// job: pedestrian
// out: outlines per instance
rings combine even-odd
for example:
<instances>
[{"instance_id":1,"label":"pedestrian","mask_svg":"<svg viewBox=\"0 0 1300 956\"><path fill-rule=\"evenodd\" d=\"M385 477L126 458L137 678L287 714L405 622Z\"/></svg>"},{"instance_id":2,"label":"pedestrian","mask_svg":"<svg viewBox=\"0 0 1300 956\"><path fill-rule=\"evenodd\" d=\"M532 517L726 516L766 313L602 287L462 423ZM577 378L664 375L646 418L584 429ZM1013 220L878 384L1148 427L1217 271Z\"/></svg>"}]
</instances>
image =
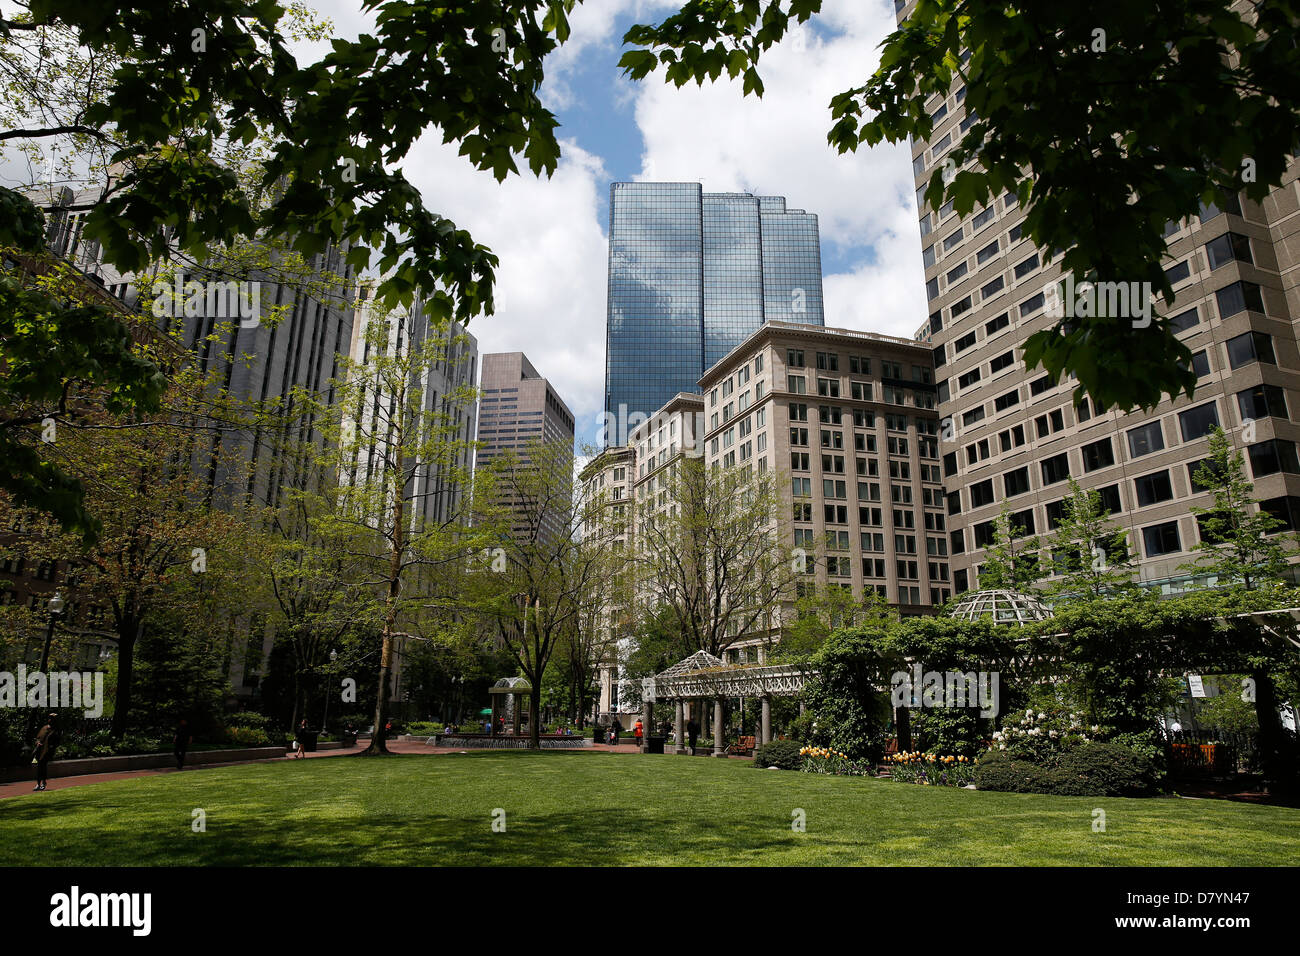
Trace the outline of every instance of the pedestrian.
<instances>
[{"instance_id":1,"label":"pedestrian","mask_svg":"<svg viewBox=\"0 0 1300 956\"><path fill-rule=\"evenodd\" d=\"M634 734L636 745L641 748L644 729L642 720L638 718L634 725Z\"/></svg>"},{"instance_id":2,"label":"pedestrian","mask_svg":"<svg viewBox=\"0 0 1300 956\"><path fill-rule=\"evenodd\" d=\"M692 756L696 754L696 748L700 732L700 726L694 719L690 719L687 724L687 730L690 752Z\"/></svg>"},{"instance_id":3,"label":"pedestrian","mask_svg":"<svg viewBox=\"0 0 1300 956\"><path fill-rule=\"evenodd\" d=\"M174 733L174 755L176 759L178 770L182 769L186 756L187 748L192 738L186 719L181 717Z\"/></svg>"},{"instance_id":4,"label":"pedestrian","mask_svg":"<svg viewBox=\"0 0 1300 956\"><path fill-rule=\"evenodd\" d=\"M46 723L41 727L37 734L33 756L33 762L36 766L36 786L33 791L45 791L46 787L48 765L62 737L56 725L57 713L51 712L48 716Z\"/></svg>"},{"instance_id":5,"label":"pedestrian","mask_svg":"<svg viewBox=\"0 0 1300 956\"><path fill-rule=\"evenodd\" d=\"M610 742L611 746L618 746L619 738L623 728L619 720L616 718L612 720L610 735Z\"/></svg>"},{"instance_id":6,"label":"pedestrian","mask_svg":"<svg viewBox=\"0 0 1300 956\"><path fill-rule=\"evenodd\" d=\"M308 733L308 723L305 717L299 724L295 737L295 759L305 757L305 746Z\"/></svg>"}]
</instances>

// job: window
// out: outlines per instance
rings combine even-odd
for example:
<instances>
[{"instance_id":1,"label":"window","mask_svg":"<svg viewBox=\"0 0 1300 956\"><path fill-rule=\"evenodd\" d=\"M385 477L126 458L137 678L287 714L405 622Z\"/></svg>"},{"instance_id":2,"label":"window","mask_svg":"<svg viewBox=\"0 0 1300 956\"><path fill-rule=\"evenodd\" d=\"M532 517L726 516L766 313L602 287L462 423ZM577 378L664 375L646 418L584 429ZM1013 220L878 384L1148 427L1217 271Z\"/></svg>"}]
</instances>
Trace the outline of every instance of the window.
<instances>
[{"instance_id":1,"label":"window","mask_svg":"<svg viewBox=\"0 0 1300 956\"><path fill-rule=\"evenodd\" d=\"M950 315L955 318L969 310L972 306L972 297L968 295L961 300L953 304L950 308Z\"/></svg>"},{"instance_id":2,"label":"window","mask_svg":"<svg viewBox=\"0 0 1300 956\"><path fill-rule=\"evenodd\" d=\"M1127 438L1130 457L1135 458L1141 457L1161 450L1165 447L1160 423L1158 420L1128 431Z\"/></svg>"},{"instance_id":3,"label":"window","mask_svg":"<svg viewBox=\"0 0 1300 956\"><path fill-rule=\"evenodd\" d=\"M804 354L802 350L789 349L787 352L787 365L791 367L798 368L804 367Z\"/></svg>"},{"instance_id":4,"label":"window","mask_svg":"<svg viewBox=\"0 0 1300 956\"><path fill-rule=\"evenodd\" d=\"M1121 503L1120 499L1119 488L1117 484L1114 484L1097 489L1103 512L1107 514L1115 514L1121 511Z\"/></svg>"},{"instance_id":5,"label":"window","mask_svg":"<svg viewBox=\"0 0 1300 956\"><path fill-rule=\"evenodd\" d=\"M1192 370L1198 379L1209 374L1210 369L1207 350L1202 350L1193 354L1191 366Z\"/></svg>"},{"instance_id":6,"label":"window","mask_svg":"<svg viewBox=\"0 0 1300 956\"><path fill-rule=\"evenodd\" d=\"M1173 285L1190 277L1190 262L1186 260L1175 264L1165 269L1166 278L1172 286Z\"/></svg>"},{"instance_id":7,"label":"window","mask_svg":"<svg viewBox=\"0 0 1300 956\"><path fill-rule=\"evenodd\" d=\"M1014 360L1014 350L1011 350L993 358L990 363L991 372L996 373L1012 365Z\"/></svg>"},{"instance_id":8,"label":"window","mask_svg":"<svg viewBox=\"0 0 1300 956\"><path fill-rule=\"evenodd\" d=\"M928 268L934 264L936 260L936 246L932 244L923 249L923 267Z\"/></svg>"},{"instance_id":9,"label":"window","mask_svg":"<svg viewBox=\"0 0 1300 956\"><path fill-rule=\"evenodd\" d=\"M1110 438L1105 438L1084 446L1081 449L1084 468L1085 472L1091 472L1114 464L1115 460Z\"/></svg>"},{"instance_id":10,"label":"window","mask_svg":"<svg viewBox=\"0 0 1300 956\"><path fill-rule=\"evenodd\" d=\"M1226 343L1229 366L1234 370L1255 361L1276 365L1274 353L1270 336L1264 333L1251 331L1230 339Z\"/></svg>"},{"instance_id":11,"label":"window","mask_svg":"<svg viewBox=\"0 0 1300 956\"><path fill-rule=\"evenodd\" d=\"M1266 533L1272 534L1287 531L1293 531L1300 527L1300 498L1293 496L1278 497L1260 502L1260 510L1279 520L1282 523Z\"/></svg>"},{"instance_id":12,"label":"window","mask_svg":"<svg viewBox=\"0 0 1300 956\"><path fill-rule=\"evenodd\" d=\"M977 265L981 265L998 253L999 249L999 242L996 238L976 253Z\"/></svg>"},{"instance_id":13,"label":"window","mask_svg":"<svg viewBox=\"0 0 1300 956\"><path fill-rule=\"evenodd\" d=\"M1260 287L1256 284L1243 281L1239 281L1216 291L1216 297L1220 318L1226 318L1246 310L1250 310L1263 313L1264 309Z\"/></svg>"},{"instance_id":14,"label":"window","mask_svg":"<svg viewBox=\"0 0 1300 956\"><path fill-rule=\"evenodd\" d=\"M950 286L960 279L965 276L968 271L967 263L963 262L956 267L948 272L946 276L946 283Z\"/></svg>"},{"instance_id":15,"label":"window","mask_svg":"<svg viewBox=\"0 0 1300 956\"><path fill-rule=\"evenodd\" d=\"M1045 459L1040 464L1044 486L1067 480L1069 475L1068 453L1062 453Z\"/></svg>"},{"instance_id":16,"label":"window","mask_svg":"<svg viewBox=\"0 0 1300 956\"><path fill-rule=\"evenodd\" d=\"M1262 384L1237 393L1237 398L1240 414L1243 421L1269 417L1288 418L1288 413L1284 390L1277 386Z\"/></svg>"},{"instance_id":17,"label":"window","mask_svg":"<svg viewBox=\"0 0 1300 956\"><path fill-rule=\"evenodd\" d=\"M958 378L959 387L963 389L969 388L980 381L981 375L980 368L976 367Z\"/></svg>"},{"instance_id":18,"label":"window","mask_svg":"<svg viewBox=\"0 0 1300 956\"><path fill-rule=\"evenodd\" d=\"M1045 301L1045 297L1044 293L1040 292L1020 304L1019 309L1019 316L1023 318L1035 312L1043 307Z\"/></svg>"},{"instance_id":19,"label":"window","mask_svg":"<svg viewBox=\"0 0 1300 956\"><path fill-rule=\"evenodd\" d=\"M985 416L985 407L981 405L965 412L962 417L963 426L969 427L982 420Z\"/></svg>"},{"instance_id":20,"label":"window","mask_svg":"<svg viewBox=\"0 0 1300 956\"><path fill-rule=\"evenodd\" d=\"M990 336L1008 326L1010 321L1008 313L1004 313L985 323L985 330L986 336Z\"/></svg>"},{"instance_id":21,"label":"window","mask_svg":"<svg viewBox=\"0 0 1300 956\"><path fill-rule=\"evenodd\" d=\"M1300 474L1300 464L1297 460L1296 448L1294 442L1278 439L1271 439L1248 447L1252 473L1255 478L1280 472L1292 474Z\"/></svg>"},{"instance_id":22,"label":"window","mask_svg":"<svg viewBox=\"0 0 1300 956\"><path fill-rule=\"evenodd\" d=\"M1019 403L1020 399L1020 395L1018 389L999 396L995 400L995 410L999 412L1003 411Z\"/></svg>"},{"instance_id":23,"label":"window","mask_svg":"<svg viewBox=\"0 0 1300 956\"><path fill-rule=\"evenodd\" d=\"M1179 334L1195 326L1199 323L1199 310L1195 306L1169 319L1169 325L1174 334Z\"/></svg>"},{"instance_id":24,"label":"window","mask_svg":"<svg viewBox=\"0 0 1300 956\"><path fill-rule=\"evenodd\" d=\"M1174 521L1161 524L1142 529L1145 550L1147 557L1155 557L1175 553L1181 550L1181 546L1178 529L1178 523Z\"/></svg>"},{"instance_id":25,"label":"window","mask_svg":"<svg viewBox=\"0 0 1300 956\"><path fill-rule=\"evenodd\" d=\"M972 507L979 507L990 504L994 501L994 496L992 478L974 484L970 486L971 502Z\"/></svg>"},{"instance_id":26,"label":"window","mask_svg":"<svg viewBox=\"0 0 1300 956\"><path fill-rule=\"evenodd\" d=\"M1004 278L1000 276L981 287L980 292L981 300L987 300L999 292L1004 288Z\"/></svg>"},{"instance_id":27,"label":"window","mask_svg":"<svg viewBox=\"0 0 1300 956\"><path fill-rule=\"evenodd\" d=\"M1173 498L1173 491L1169 473L1165 470L1137 478L1134 482L1138 506L1143 507L1169 500Z\"/></svg>"},{"instance_id":28,"label":"window","mask_svg":"<svg viewBox=\"0 0 1300 956\"><path fill-rule=\"evenodd\" d=\"M1050 375L1044 375L1035 380L1030 383L1030 391L1031 397L1040 395L1054 387L1057 384Z\"/></svg>"},{"instance_id":29,"label":"window","mask_svg":"<svg viewBox=\"0 0 1300 956\"><path fill-rule=\"evenodd\" d=\"M1182 437L1185 442L1195 441L1208 435L1212 429L1219 425L1219 420L1216 403L1210 402L1183 412L1179 414L1179 420Z\"/></svg>"},{"instance_id":30,"label":"window","mask_svg":"<svg viewBox=\"0 0 1300 956\"><path fill-rule=\"evenodd\" d=\"M1217 203L1201 203L1199 217L1202 225L1226 211L1240 217L1241 211L1239 197L1234 193L1224 197Z\"/></svg>"},{"instance_id":31,"label":"window","mask_svg":"<svg viewBox=\"0 0 1300 956\"><path fill-rule=\"evenodd\" d=\"M1239 261L1253 264L1249 240L1246 236L1229 232L1212 240L1205 245L1208 260L1212 271L1233 261Z\"/></svg>"},{"instance_id":32,"label":"window","mask_svg":"<svg viewBox=\"0 0 1300 956\"><path fill-rule=\"evenodd\" d=\"M1028 466L1003 474L1005 497L1011 497L1028 492L1030 488L1030 483L1028 471Z\"/></svg>"},{"instance_id":33,"label":"window","mask_svg":"<svg viewBox=\"0 0 1300 956\"><path fill-rule=\"evenodd\" d=\"M1198 493L1210 490L1216 486L1217 472L1212 461L1209 457L1187 465L1190 487L1193 493ZM1212 479L1210 483L1203 483L1198 480L1198 475ZM1208 474L1202 475L1203 468Z\"/></svg>"},{"instance_id":34,"label":"window","mask_svg":"<svg viewBox=\"0 0 1300 956\"><path fill-rule=\"evenodd\" d=\"M1016 279L1020 279L1038 268L1039 264L1038 254L1034 254L1021 262L1014 267L1014 275Z\"/></svg>"},{"instance_id":35,"label":"window","mask_svg":"<svg viewBox=\"0 0 1300 956\"><path fill-rule=\"evenodd\" d=\"M973 218L973 231L978 231L994 217L996 210L995 206L991 205ZM963 122L963 132L967 122L974 117L969 116Z\"/></svg>"},{"instance_id":36,"label":"window","mask_svg":"<svg viewBox=\"0 0 1300 956\"><path fill-rule=\"evenodd\" d=\"M976 344L976 331L972 331L955 340L954 347L957 354Z\"/></svg>"},{"instance_id":37,"label":"window","mask_svg":"<svg viewBox=\"0 0 1300 956\"><path fill-rule=\"evenodd\" d=\"M955 232L946 237L943 241L943 249L945 254L961 242L964 237L963 229L959 227Z\"/></svg>"}]
</instances>

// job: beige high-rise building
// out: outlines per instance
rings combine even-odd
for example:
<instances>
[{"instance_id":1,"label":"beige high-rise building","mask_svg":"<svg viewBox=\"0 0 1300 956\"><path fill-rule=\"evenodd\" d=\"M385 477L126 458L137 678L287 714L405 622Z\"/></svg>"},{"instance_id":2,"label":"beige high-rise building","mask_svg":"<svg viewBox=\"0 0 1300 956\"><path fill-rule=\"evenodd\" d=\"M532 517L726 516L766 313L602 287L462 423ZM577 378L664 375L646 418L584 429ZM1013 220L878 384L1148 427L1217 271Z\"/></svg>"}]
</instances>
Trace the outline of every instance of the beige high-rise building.
<instances>
[{"instance_id":1,"label":"beige high-rise building","mask_svg":"<svg viewBox=\"0 0 1300 956\"><path fill-rule=\"evenodd\" d=\"M705 403L704 455L708 468L752 468L756 473L773 472L789 511L792 555L806 555L804 585L840 585L859 595L872 589L902 613L924 613L951 597L943 490L939 460L939 422L930 350L910 340L848 330L770 322L760 327L699 380Z\"/></svg>"},{"instance_id":2,"label":"beige high-rise building","mask_svg":"<svg viewBox=\"0 0 1300 956\"><path fill-rule=\"evenodd\" d=\"M1141 582L1169 593L1213 582L1179 567L1194 560L1201 532L1190 506L1209 507L1213 499L1194 485L1192 474L1208 453L1208 431L1219 424L1244 454L1257 499L1293 530L1300 515L1300 428L1290 410L1298 405L1300 359L1293 319L1300 306L1300 185L1295 164L1262 205L1234 196L1168 228L1171 257L1165 270L1178 297L1171 308L1159 303L1192 353L1198 382L1194 397L1163 401L1152 412L1100 408L1090 399L1074 403L1075 380L1055 382L1041 369L1025 371L1021 347L1029 336L1058 322L1049 288L1062 279L1059 256L1048 262L1021 233L1023 211L1009 194L961 219L949 205L935 212L921 198L931 175L969 126L960 79L946 97L933 96L927 106L935 124L930 139L912 146L930 319L916 338L932 346L940 412L950 429L941 448L955 592L976 588L995 519L1005 503L1027 535L1049 536L1061 514L1069 476L1100 493L1118 527L1126 530ZM915 6L909 3L897 7L900 23Z\"/></svg>"}]
</instances>

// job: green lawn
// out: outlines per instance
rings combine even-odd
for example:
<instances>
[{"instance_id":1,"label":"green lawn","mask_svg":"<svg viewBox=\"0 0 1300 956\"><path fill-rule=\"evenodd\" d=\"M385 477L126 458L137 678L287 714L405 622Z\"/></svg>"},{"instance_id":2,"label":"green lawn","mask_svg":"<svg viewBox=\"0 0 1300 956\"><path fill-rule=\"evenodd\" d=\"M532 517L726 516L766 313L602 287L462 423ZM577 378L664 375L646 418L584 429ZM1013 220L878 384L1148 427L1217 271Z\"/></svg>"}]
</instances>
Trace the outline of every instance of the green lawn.
<instances>
[{"instance_id":1,"label":"green lawn","mask_svg":"<svg viewBox=\"0 0 1300 956\"><path fill-rule=\"evenodd\" d=\"M1176 798L1136 799L1069 798L991 793L753 769L747 762L698 758L567 753L486 752L466 755L335 758L195 770L0 800L0 865L368 865L823 864L988 865L1292 865L1300 855L1300 810ZM207 832L191 832L192 810L206 810ZM792 810L806 811L806 833L791 831ZM1106 833L1093 833L1093 809L1106 810ZM506 833L491 831L495 808L505 809Z\"/></svg>"}]
</instances>

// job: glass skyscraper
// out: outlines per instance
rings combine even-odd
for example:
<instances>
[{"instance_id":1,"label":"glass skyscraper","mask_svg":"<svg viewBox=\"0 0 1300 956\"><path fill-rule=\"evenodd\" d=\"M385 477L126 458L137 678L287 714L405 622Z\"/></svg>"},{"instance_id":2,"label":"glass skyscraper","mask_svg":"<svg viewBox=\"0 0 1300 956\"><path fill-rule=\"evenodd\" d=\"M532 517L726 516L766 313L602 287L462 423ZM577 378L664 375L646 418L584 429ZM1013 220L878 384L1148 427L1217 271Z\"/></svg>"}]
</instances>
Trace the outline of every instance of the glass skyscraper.
<instances>
[{"instance_id":1,"label":"glass skyscraper","mask_svg":"<svg viewBox=\"0 0 1300 956\"><path fill-rule=\"evenodd\" d=\"M704 193L699 183L615 183L611 185L607 324L606 411L611 428L634 414L649 416L679 392L696 392L700 375L768 320L824 325L819 237L817 216L787 207L784 198L735 193ZM606 441L616 444L618 436L609 431Z\"/></svg>"}]
</instances>

